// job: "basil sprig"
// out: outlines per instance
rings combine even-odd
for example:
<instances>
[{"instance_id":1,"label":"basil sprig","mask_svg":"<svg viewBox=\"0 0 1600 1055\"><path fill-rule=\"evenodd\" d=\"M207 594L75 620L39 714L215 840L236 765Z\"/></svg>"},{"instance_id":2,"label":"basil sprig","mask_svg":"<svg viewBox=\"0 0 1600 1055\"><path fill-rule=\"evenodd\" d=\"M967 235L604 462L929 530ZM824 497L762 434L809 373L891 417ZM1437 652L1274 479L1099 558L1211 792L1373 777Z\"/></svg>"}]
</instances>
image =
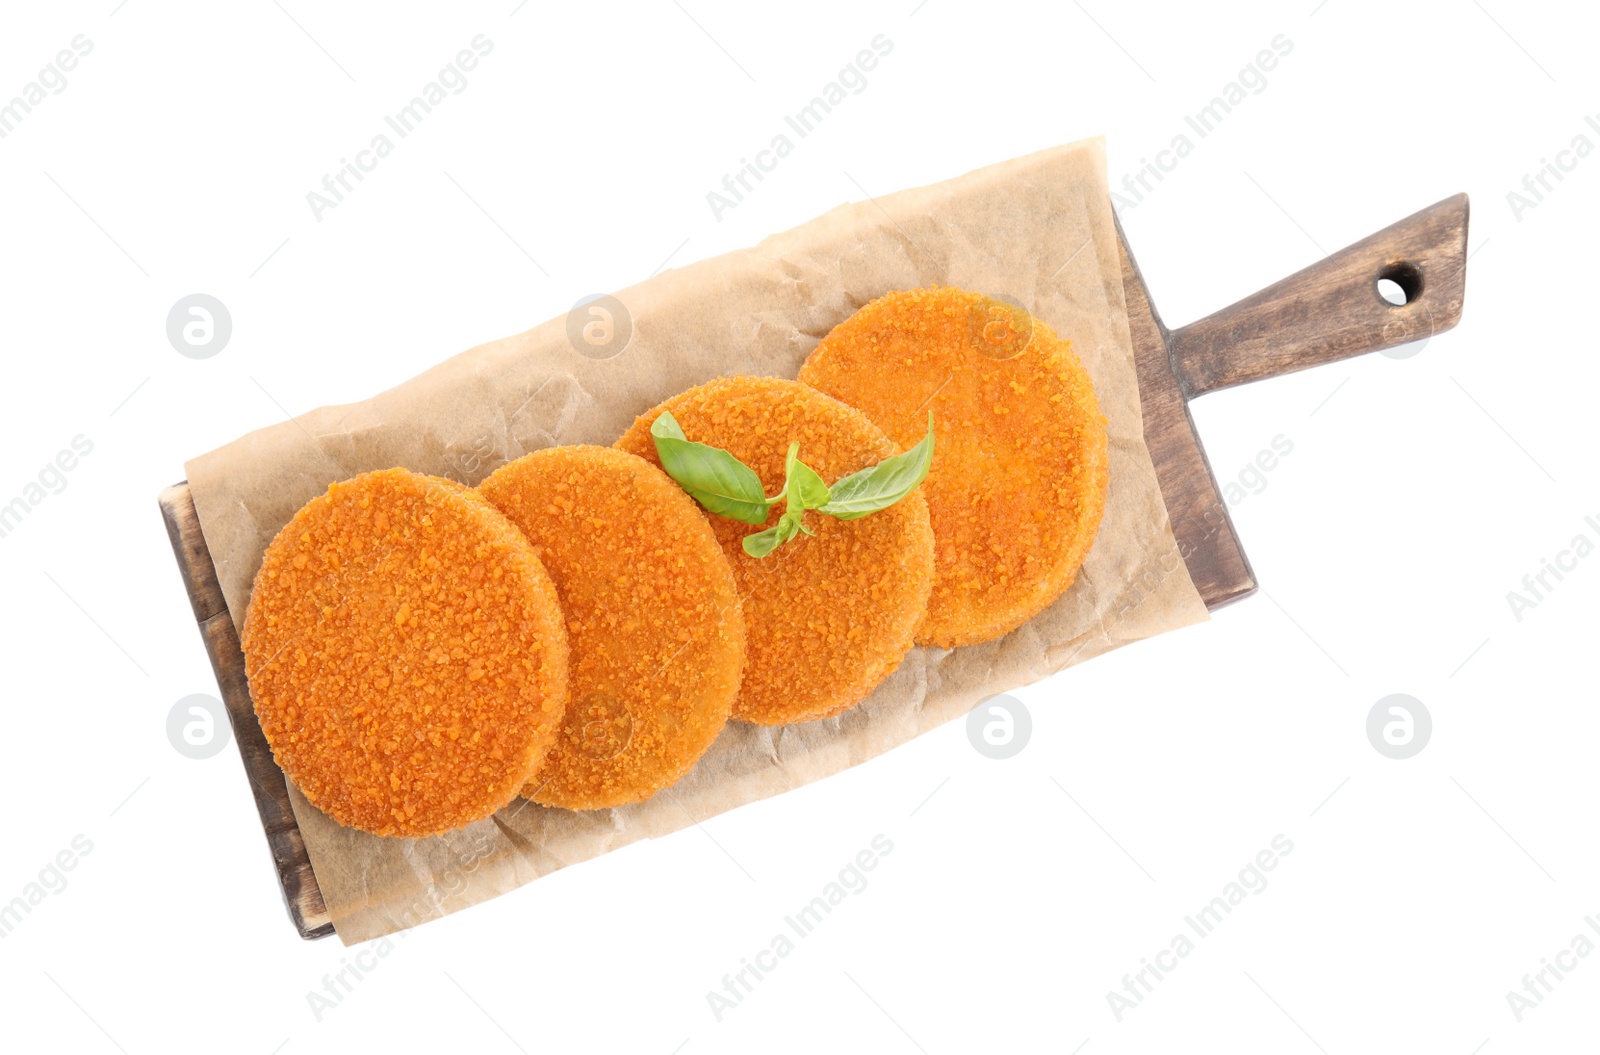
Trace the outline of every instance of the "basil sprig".
<instances>
[{"instance_id":1,"label":"basil sprig","mask_svg":"<svg viewBox=\"0 0 1600 1055\"><path fill-rule=\"evenodd\" d=\"M785 486L778 496L770 500L774 504L781 499L786 503L785 512L774 527L745 537L742 544L747 554L757 558L764 557L799 534L814 534L802 521L807 508L819 509L829 500L831 492L816 472L798 459L799 442L792 442L787 453Z\"/></svg>"},{"instance_id":2,"label":"basil sprig","mask_svg":"<svg viewBox=\"0 0 1600 1055\"><path fill-rule=\"evenodd\" d=\"M925 479L931 466L935 442L932 412L927 433L912 449L849 475L828 487L816 471L799 460L799 442L791 443L786 458L784 487L775 497L766 497L758 475L728 451L688 440L677 420L668 412L662 412L650 429L663 467L681 487L710 512L754 525L765 524L772 506L783 503L786 509L774 526L744 537L742 544L747 555L763 558L801 534L815 534L804 522L805 513L811 510L843 520L853 520L890 507L909 496Z\"/></svg>"}]
</instances>

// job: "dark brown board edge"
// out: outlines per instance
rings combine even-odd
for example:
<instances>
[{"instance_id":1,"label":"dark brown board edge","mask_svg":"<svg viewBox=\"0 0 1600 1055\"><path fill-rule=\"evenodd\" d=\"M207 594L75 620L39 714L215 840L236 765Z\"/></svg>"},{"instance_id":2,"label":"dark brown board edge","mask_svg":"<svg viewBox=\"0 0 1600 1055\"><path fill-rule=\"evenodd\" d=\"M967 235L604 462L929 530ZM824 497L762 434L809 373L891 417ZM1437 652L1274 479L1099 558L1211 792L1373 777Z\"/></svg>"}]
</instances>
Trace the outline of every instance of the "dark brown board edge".
<instances>
[{"instance_id":1,"label":"dark brown board edge","mask_svg":"<svg viewBox=\"0 0 1600 1055\"><path fill-rule=\"evenodd\" d=\"M222 594L187 481L165 489L158 500L188 596L230 720L291 920L302 938L315 941L335 933L296 821L283 773L274 760L252 706L239 639Z\"/></svg>"},{"instance_id":2,"label":"dark brown board edge","mask_svg":"<svg viewBox=\"0 0 1600 1055\"><path fill-rule=\"evenodd\" d=\"M1169 333L1156 312L1143 278L1117 219L1125 297L1139 383L1144 435L1181 557L1196 588L1208 609L1213 611L1254 594L1259 586L1239 541L1219 487L1193 423L1186 396L1175 373L1168 348Z\"/></svg>"}]
</instances>

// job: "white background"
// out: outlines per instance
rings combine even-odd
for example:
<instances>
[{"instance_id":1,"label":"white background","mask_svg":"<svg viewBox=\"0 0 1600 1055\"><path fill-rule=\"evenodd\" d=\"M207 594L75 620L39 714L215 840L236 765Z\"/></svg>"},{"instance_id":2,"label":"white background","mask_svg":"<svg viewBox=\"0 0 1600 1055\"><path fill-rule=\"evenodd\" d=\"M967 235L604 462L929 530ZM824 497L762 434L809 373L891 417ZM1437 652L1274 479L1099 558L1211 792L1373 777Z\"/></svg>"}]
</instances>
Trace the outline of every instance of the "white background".
<instances>
[{"instance_id":1,"label":"white background","mask_svg":"<svg viewBox=\"0 0 1600 1055\"><path fill-rule=\"evenodd\" d=\"M1585 959L1519 1024L1505 998L1600 915L1594 654L1600 557L1589 557L1518 621L1505 596L1600 516L1593 458L1595 236L1600 159L1585 158L1534 208L1515 213L1506 196L1581 133L1600 146L1591 10L1532 2L1143 4L739 3L344 5L102 2L12 8L0 37L0 98L18 90L80 33L94 49L0 144L0 343L5 360L0 502L11 500L79 433L94 449L0 546L5 705L0 784L9 802L0 901L19 895L78 834L94 848L0 945L1 1042L8 1050L310 1052L394 1047L497 1051L1415 1051L1570 1051L1596 1043L1600 954ZM165 718L181 696L216 692L154 503L188 458L313 406L365 398L462 349L564 313L578 298L759 240L843 202L935 181L1061 142L1106 133L1114 183L1160 149L1279 33L1293 51L1123 222L1159 309L1173 326L1212 312L1450 193L1472 193L1471 256L1464 321L1408 359L1373 355L1201 399L1193 411L1218 478L1234 481L1281 434L1294 448L1232 512L1264 590L1204 625L1138 644L1016 693L1033 714L1032 741L1009 762L980 757L959 722L827 781L574 868L405 936L320 1022L307 998L356 954L333 941L302 943L290 929L235 749L195 762L168 745ZM337 208L315 221L305 197L479 33L494 44L476 71ZM881 33L893 52L740 206L715 220L705 196ZM705 999L880 832L895 848L850 898L719 1023ZM1281 832L1295 847L1254 894L1119 1023L1106 998ZM226 302L235 332L216 358L181 358L164 335L168 308L194 291ZM1414 759L1383 758L1364 732L1373 702L1400 691L1426 703L1435 733Z\"/></svg>"}]
</instances>

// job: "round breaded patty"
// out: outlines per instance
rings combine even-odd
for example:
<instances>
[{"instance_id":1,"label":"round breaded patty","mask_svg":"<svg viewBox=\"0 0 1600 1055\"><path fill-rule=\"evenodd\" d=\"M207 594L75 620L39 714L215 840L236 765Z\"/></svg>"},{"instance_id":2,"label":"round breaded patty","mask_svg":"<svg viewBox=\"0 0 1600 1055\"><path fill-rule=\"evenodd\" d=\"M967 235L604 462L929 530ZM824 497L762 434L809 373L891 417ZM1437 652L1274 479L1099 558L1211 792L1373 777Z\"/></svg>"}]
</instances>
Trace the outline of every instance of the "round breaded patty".
<instances>
[{"instance_id":1,"label":"round breaded patty","mask_svg":"<svg viewBox=\"0 0 1600 1055\"><path fill-rule=\"evenodd\" d=\"M1070 587L1096 536L1107 496L1109 465L1106 425L1089 376L1068 343L1024 310L982 295L948 287L892 292L866 305L827 335L804 364L799 379L861 410L898 444L912 444L926 431L928 410L933 412L937 437L933 464L924 486L936 541L936 580L917 642L946 648L985 641L1009 632L1051 604Z\"/></svg>"},{"instance_id":2,"label":"round breaded patty","mask_svg":"<svg viewBox=\"0 0 1600 1055\"><path fill-rule=\"evenodd\" d=\"M744 603L747 657L742 684L731 712L736 719L768 726L833 716L858 702L899 665L921 620L932 579L933 539L925 500L916 492L888 509L846 522L812 511L804 522L816 535L802 535L760 560L745 554L742 538L762 528L705 513L730 563ZM616 445L660 465L649 429L662 410L671 411L689 439L727 450L757 473L769 495L782 488L788 446L798 440L800 458L829 483L899 452L866 416L796 381L731 376L691 389L638 418ZM782 503L772 510L767 525L776 524Z\"/></svg>"},{"instance_id":3,"label":"round breaded patty","mask_svg":"<svg viewBox=\"0 0 1600 1055\"><path fill-rule=\"evenodd\" d=\"M560 727L566 702L568 647L556 593L530 542L481 495L447 480L391 468L335 484L303 507L267 548L255 582L242 637L247 673L257 715L279 766L312 803L340 823L379 835L413 837L442 833L483 819L510 802L542 762Z\"/></svg>"},{"instance_id":4,"label":"round breaded patty","mask_svg":"<svg viewBox=\"0 0 1600 1055\"><path fill-rule=\"evenodd\" d=\"M540 804L570 809L601 809L642 801L686 774L716 738L727 721L745 660L744 623L733 573L712 530L696 503L660 469L624 451L594 446L562 446L531 453L496 470L478 489L532 541L556 588L565 613L571 655L567 717L554 747L523 793Z\"/></svg>"}]
</instances>

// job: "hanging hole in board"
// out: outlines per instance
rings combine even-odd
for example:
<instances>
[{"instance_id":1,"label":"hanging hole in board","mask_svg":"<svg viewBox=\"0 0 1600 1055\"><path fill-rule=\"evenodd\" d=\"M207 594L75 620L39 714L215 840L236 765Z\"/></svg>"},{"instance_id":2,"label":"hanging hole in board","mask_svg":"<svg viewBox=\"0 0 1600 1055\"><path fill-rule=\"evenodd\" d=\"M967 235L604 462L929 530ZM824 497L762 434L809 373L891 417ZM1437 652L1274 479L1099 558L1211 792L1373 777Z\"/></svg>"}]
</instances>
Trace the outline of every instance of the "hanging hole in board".
<instances>
[{"instance_id":1,"label":"hanging hole in board","mask_svg":"<svg viewBox=\"0 0 1600 1055\"><path fill-rule=\"evenodd\" d=\"M1380 273L1376 282L1377 293L1389 305L1399 307L1415 301L1422 292L1423 284L1421 271L1410 263L1401 262L1388 265Z\"/></svg>"}]
</instances>

